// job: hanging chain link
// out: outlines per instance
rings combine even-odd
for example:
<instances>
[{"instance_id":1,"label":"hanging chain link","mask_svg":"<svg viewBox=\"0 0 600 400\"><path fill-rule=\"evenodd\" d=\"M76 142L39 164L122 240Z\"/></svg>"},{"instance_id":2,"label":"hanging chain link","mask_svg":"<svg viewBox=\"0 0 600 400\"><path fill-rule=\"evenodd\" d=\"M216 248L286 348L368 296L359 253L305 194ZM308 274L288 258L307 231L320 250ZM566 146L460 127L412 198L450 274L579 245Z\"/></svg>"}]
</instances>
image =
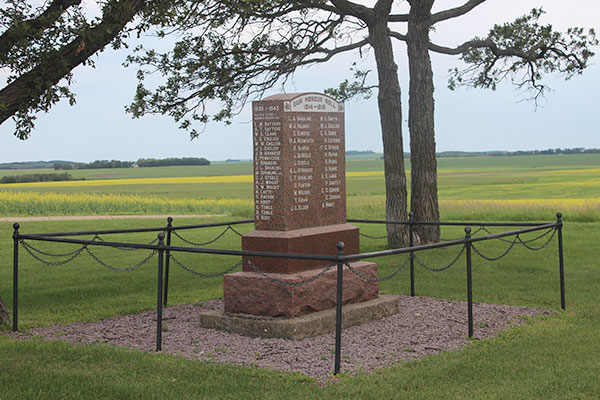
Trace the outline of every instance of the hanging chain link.
<instances>
[{"instance_id":1,"label":"hanging chain link","mask_svg":"<svg viewBox=\"0 0 600 400\"><path fill-rule=\"evenodd\" d=\"M371 236L363 233L359 233L360 236L365 237L371 239L383 239L387 238L387 235L381 236Z\"/></svg>"},{"instance_id":2,"label":"hanging chain link","mask_svg":"<svg viewBox=\"0 0 600 400\"><path fill-rule=\"evenodd\" d=\"M541 250L548 246L548 244L552 241L557 231L556 227L551 229L544 234L532 240L523 241L517 234L518 241L525 247L530 250L535 251ZM550 231L553 231L551 236L550 237L544 244L539 247L532 247L527 244L530 243L535 240L538 240L542 238L547 235Z\"/></svg>"},{"instance_id":3,"label":"hanging chain link","mask_svg":"<svg viewBox=\"0 0 600 400\"><path fill-rule=\"evenodd\" d=\"M381 282L386 281L394 277L405 268L408 264L412 256L411 256L406 259L404 263L399 267L391 274L385 277L379 278L373 278L365 275L354 269L349 263L345 263L349 270L362 279L371 282Z\"/></svg>"},{"instance_id":4,"label":"hanging chain link","mask_svg":"<svg viewBox=\"0 0 600 400\"><path fill-rule=\"evenodd\" d=\"M370 239L385 239L388 237L387 234L382 236L373 236L365 234L361 232L359 232L359 235ZM403 232L408 226L408 224L406 224L397 232L398 234Z\"/></svg>"},{"instance_id":5,"label":"hanging chain link","mask_svg":"<svg viewBox=\"0 0 600 400\"><path fill-rule=\"evenodd\" d=\"M124 251L134 251L143 250L137 248L119 247L116 246L112 248ZM101 238L97 233L92 240L94 241L99 240L97 241L105 242L105 240ZM157 242L158 242L159 239L157 238L152 241L146 244L151 245L152 245ZM165 232L164 230L163 233Z\"/></svg>"},{"instance_id":6,"label":"hanging chain link","mask_svg":"<svg viewBox=\"0 0 600 400\"><path fill-rule=\"evenodd\" d=\"M446 270L453 266L458 260L466 249L466 245L464 245L458 254L451 263L441 268L433 268L428 266L423 262L415 255L414 258L417 262L420 265L424 268L430 271L435 272L441 272Z\"/></svg>"},{"instance_id":7,"label":"hanging chain link","mask_svg":"<svg viewBox=\"0 0 600 400\"><path fill-rule=\"evenodd\" d=\"M246 259L249 264L253 269L257 273L266 279L282 286L286 286L291 287L298 286L310 283L321 277L326 273L332 269L336 264L334 263L326 267L317 274L307 279L301 281L295 282L286 282L275 278L264 272L260 270L248 259Z\"/></svg>"},{"instance_id":8,"label":"hanging chain link","mask_svg":"<svg viewBox=\"0 0 600 400\"><path fill-rule=\"evenodd\" d=\"M27 247L33 251L37 252L36 253L48 256L55 257L66 257L71 256L77 253L80 253L83 249L83 247L71 252L62 254L57 254L45 252L41 250L36 248L28 243L24 242L24 240L20 238L19 242L24 246L22 247Z\"/></svg>"},{"instance_id":9,"label":"hanging chain link","mask_svg":"<svg viewBox=\"0 0 600 400\"><path fill-rule=\"evenodd\" d=\"M234 228L230 225L228 226L230 230L231 230L236 234L241 237L243 236L243 234L239 232Z\"/></svg>"},{"instance_id":10,"label":"hanging chain link","mask_svg":"<svg viewBox=\"0 0 600 400\"><path fill-rule=\"evenodd\" d=\"M173 260L178 266L186 271L198 276L207 278L223 276L233 271L239 267L243 263L240 261L231 267L222 272L209 274L198 272L185 265L178 260L171 254L169 256L171 260Z\"/></svg>"},{"instance_id":11,"label":"hanging chain link","mask_svg":"<svg viewBox=\"0 0 600 400\"><path fill-rule=\"evenodd\" d=\"M481 231L484 231L489 233L490 232L486 230L485 227L481 226L478 229L471 233L472 238L474 236ZM441 241L451 241L464 239L464 235L463 237L456 238L454 239L440 238Z\"/></svg>"},{"instance_id":12,"label":"hanging chain link","mask_svg":"<svg viewBox=\"0 0 600 400\"><path fill-rule=\"evenodd\" d=\"M73 252L62 255L47 253L35 248L27 243L21 238L19 241L23 247L33 258L42 263L47 265L54 266L59 266L64 265L72 261L81 254L87 246L83 246L77 250ZM69 255L71 256L67 259L62 261L54 262L49 261L45 260L38 256L35 252L45 255L50 256L57 257Z\"/></svg>"},{"instance_id":13,"label":"hanging chain link","mask_svg":"<svg viewBox=\"0 0 600 400\"><path fill-rule=\"evenodd\" d=\"M146 258L139 263L130 267L126 268L120 268L114 267L104 262L98 258L95 254L91 252L87 246L83 247L87 253L97 262L102 266L108 269L119 272L125 272L133 270L141 266L149 261L153 256L157 254L158 250L153 250Z\"/></svg>"},{"instance_id":14,"label":"hanging chain link","mask_svg":"<svg viewBox=\"0 0 600 400\"><path fill-rule=\"evenodd\" d=\"M174 230L173 229L173 234L181 240L188 244L195 246L205 246L213 243L220 239L227 231L231 230L239 234L238 232L234 230L231 226L228 226L225 230L216 237L213 239L207 242L203 243L199 243L193 242L184 238Z\"/></svg>"},{"instance_id":15,"label":"hanging chain link","mask_svg":"<svg viewBox=\"0 0 600 400\"><path fill-rule=\"evenodd\" d=\"M493 257L487 256L481 253L476 247L474 243L471 244L472 248L476 254L480 256L482 258L488 261L495 261L499 260L505 256L511 251L518 240L518 235L511 243L507 250L499 256L497 257Z\"/></svg>"}]
</instances>

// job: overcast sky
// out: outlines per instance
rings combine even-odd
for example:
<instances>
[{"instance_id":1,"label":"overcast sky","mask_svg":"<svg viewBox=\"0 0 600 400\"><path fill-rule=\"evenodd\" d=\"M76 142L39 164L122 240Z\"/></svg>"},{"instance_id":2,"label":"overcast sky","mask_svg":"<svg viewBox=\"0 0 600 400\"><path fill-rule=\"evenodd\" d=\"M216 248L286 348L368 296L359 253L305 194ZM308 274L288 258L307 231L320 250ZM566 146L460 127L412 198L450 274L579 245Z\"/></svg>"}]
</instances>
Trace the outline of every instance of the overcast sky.
<instances>
[{"instance_id":1,"label":"overcast sky","mask_svg":"<svg viewBox=\"0 0 600 400\"><path fill-rule=\"evenodd\" d=\"M131 100L136 86L135 69L121 67L126 53L107 50L97 57L95 69L82 67L75 70L75 83L72 88L77 95L77 104L74 108L62 103L54 107L49 114L40 114L30 140L20 141L13 136L13 124L10 120L0 126L0 162L43 160L67 160L87 162L99 159L135 160L139 158L204 157L211 160L250 159L252 154L250 115L248 106L229 126L210 122L204 133L193 141L169 117L149 116L134 120L123 110ZM546 81L554 90L536 108L533 103L523 100L528 96L507 85L501 87L496 91L459 89L453 92L447 89L448 69L459 64L455 57L433 54L432 58L435 83L436 139L438 151L524 150L572 147L600 148L600 56L595 56L590 67L583 74L568 81L550 78ZM570 26L594 27L600 34L600 2L596 0L489 0L466 16L438 24L432 39L439 44L454 46L477 35L483 36L496 23L508 22L536 7L542 6L547 12L542 21L562 30ZM346 150L382 150L376 95L370 101L351 101L346 104ZM351 76L349 70L353 57L340 57L327 64L299 71L293 82L286 87L286 92L320 92ZM402 90L404 121L408 114L408 71L405 46L397 43L395 50ZM438 10L462 4L466 0L437 0ZM373 60L369 59L358 65L365 68L373 68ZM408 133L405 122L404 145L408 149Z\"/></svg>"}]
</instances>

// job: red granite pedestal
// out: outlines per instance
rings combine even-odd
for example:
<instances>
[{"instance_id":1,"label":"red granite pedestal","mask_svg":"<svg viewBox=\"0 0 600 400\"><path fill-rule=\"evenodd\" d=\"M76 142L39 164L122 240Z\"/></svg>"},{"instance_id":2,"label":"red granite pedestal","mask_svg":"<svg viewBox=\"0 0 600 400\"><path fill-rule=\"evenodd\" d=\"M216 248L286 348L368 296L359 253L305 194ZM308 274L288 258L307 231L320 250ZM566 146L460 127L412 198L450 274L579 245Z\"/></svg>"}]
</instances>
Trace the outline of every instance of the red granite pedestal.
<instances>
[{"instance_id":1,"label":"red granite pedestal","mask_svg":"<svg viewBox=\"0 0 600 400\"><path fill-rule=\"evenodd\" d=\"M330 309L336 306L337 267L334 267L312 282L295 286L287 285L272 281L257 273L251 272L242 272L226 275L224 281L224 312L235 314L240 313L275 317L278 316L291 318L310 313ZM370 282L364 280L351 271L345 266L343 270L343 304L364 302L378 297L379 286L377 282ZM323 270L318 269L289 274L270 274L269 276L285 283L295 283L307 280ZM350 265L356 271L371 278L377 278L377 264L368 262L355 262Z\"/></svg>"},{"instance_id":2,"label":"red granite pedestal","mask_svg":"<svg viewBox=\"0 0 600 400\"><path fill-rule=\"evenodd\" d=\"M359 254L359 228L349 224L331 225L284 231L256 230L242 236L242 250L247 251L252 251L336 256L338 251L336 245L340 241L344 243L344 255ZM306 260L264 257L251 257L243 259L243 272L256 272L248 262L249 261L262 272L273 273L293 273L315 269L327 266L327 262L316 260Z\"/></svg>"},{"instance_id":3,"label":"red granite pedestal","mask_svg":"<svg viewBox=\"0 0 600 400\"><path fill-rule=\"evenodd\" d=\"M224 305L226 313L239 313L268 316L281 316L290 318L309 313L333 308L336 304L337 266L332 267L320 277L309 283L298 285L293 284L307 280L322 272L331 263L315 260L301 260L260 257L252 257L244 260L242 272L226 275L224 281ZM246 251L260 251L303 254L337 255L336 243L340 241L345 242L344 254L355 254L359 252L359 229L349 224L340 224L287 231L254 231L242 237L242 248ZM377 282L366 281L344 266L343 289L343 304L363 302L377 298L379 287ZM377 264L368 262L355 262L350 265L362 275L377 278ZM256 272L253 266L271 277L284 283L277 283Z\"/></svg>"}]
</instances>

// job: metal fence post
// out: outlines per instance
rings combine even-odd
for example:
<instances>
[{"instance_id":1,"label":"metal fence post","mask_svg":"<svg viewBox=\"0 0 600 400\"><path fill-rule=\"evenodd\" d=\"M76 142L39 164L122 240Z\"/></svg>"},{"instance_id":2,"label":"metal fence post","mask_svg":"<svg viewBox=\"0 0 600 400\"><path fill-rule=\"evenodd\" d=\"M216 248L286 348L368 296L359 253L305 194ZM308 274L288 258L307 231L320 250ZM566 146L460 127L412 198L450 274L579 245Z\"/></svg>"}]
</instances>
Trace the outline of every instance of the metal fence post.
<instances>
[{"instance_id":1,"label":"metal fence post","mask_svg":"<svg viewBox=\"0 0 600 400\"><path fill-rule=\"evenodd\" d=\"M465 240L467 264L467 286L468 308L468 334L469 338L473 338L473 312L472 289L472 266L471 249L472 245L471 240L471 228L466 226L465 231Z\"/></svg>"},{"instance_id":2,"label":"metal fence post","mask_svg":"<svg viewBox=\"0 0 600 400\"><path fill-rule=\"evenodd\" d=\"M157 288L157 315L156 338L156 351L161 351L162 347L162 303L163 270L164 244L164 239L165 235L162 231L158 236L159 241L158 244L159 247L158 252L158 265Z\"/></svg>"},{"instance_id":3,"label":"metal fence post","mask_svg":"<svg viewBox=\"0 0 600 400\"><path fill-rule=\"evenodd\" d=\"M415 297L415 292L414 269L414 253L412 250L410 253L410 282L411 288L410 290L411 296ZM409 246L412 248L414 245L414 235L413 218L414 214L411 210L409 213Z\"/></svg>"},{"instance_id":4,"label":"metal fence post","mask_svg":"<svg viewBox=\"0 0 600 400\"><path fill-rule=\"evenodd\" d=\"M168 249L166 250L165 269L164 294L164 306L167 306L168 296L169 277L170 271L169 266L170 268L170 250ZM168 216L167 221L168 223L166 228L167 232L167 248L171 245L172 224L173 218Z\"/></svg>"},{"instance_id":5,"label":"metal fence post","mask_svg":"<svg viewBox=\"0 0 600 400\"><path fill-rule=\"evenodd\" d=\"M561 299L561 307L564 311L566 309L565 298L565 289L564 266L564 262L562 230L563 223L562 222L562 213L556 213L557 220L558 238L559 262L560 283Z\"/></svg>"},{"instance_id":6,"label":"metal fence post","mask_svg":"<svg viewBox=\"0 0 600 400\"><path fill-rule=\"evenodd\" d=\"M343 242L338 242L336 246L338 250L337 271L337 285L336 308L336 325L335 348L335 358L334 375L337 375L340 371L341 347L342 316L342 299L343 277L343 259L342 261L344 244Z\"/></svg>"},{"instance_id":7,"label":"metal fence post","mask_svg":"<svg viewBox=\"0 0 600 400\"><path fill-rule=\"evenodd\" d=\"M18 242L19 234L18 229L19 231L20 225L16 222L13 226L14 231L13 234L14 247L13 258L13 331L17 332L18 328L18 252L19 240Z\"/></svg>"}]
</instances>

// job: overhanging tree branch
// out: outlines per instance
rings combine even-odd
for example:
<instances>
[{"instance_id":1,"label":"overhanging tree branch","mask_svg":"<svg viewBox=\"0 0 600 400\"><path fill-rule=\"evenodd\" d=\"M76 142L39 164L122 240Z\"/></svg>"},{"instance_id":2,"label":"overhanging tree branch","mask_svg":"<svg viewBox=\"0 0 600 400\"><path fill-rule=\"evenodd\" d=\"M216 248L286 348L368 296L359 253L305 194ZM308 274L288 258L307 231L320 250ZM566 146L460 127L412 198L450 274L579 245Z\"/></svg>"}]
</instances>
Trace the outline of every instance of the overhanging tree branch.
<instances>
[{"instance_id":1,"label":"overhanging tree branch","mask_svg":"<svg viewBox=\"0 0 600 400\"><path fill-rule=\"evenodd\" d=\"M81 0L53 0L50 4L38 17L23 21L17 21L0 35L0 60L2 60L7 52L19 41L26 41L41 34L44 30L54 25L63 13L70 7L81 4Z\"/></svg>"},{"instance_id":2,"label":"overhanging tree branch","mask_svg":"<svg viewBox=\"0 0 600 400\"><path fill-rule=\"evenodd\" d=\"M438 22L458 17L466 14L479 5L485 2L487 0L469 0L468 2L461 6L436 13L431 16L430 21L432 25Z\"/></svg>"},{"instance_id":3,"label":"overhanging tree branch","mask_svg":"<svg viewBox=\"0 0 600 400\"><path fill-rule=\"evenodd\" d=\"M123 0L109 2L105 7L102 21L93 27L79 34L69 43L44 57L38 65L14 80L0 91L0 124L15 114L26 112L31 109L42 111L47 111L59 98L59 94L47 92L62 79L69 76L71 71L116 38L124 28L146 4L146 0ZM16 134L19 138L24 139L28 137L30 128Z\"/></svg>"},{"instance_id":4,"label":"overhanging tree branch","mask_svg":"<svg viewBox=\"0 0 600 400\"><path fill-rule=\"evenodd\" d=\"M533 100L540 98L548 88L541 80L544 74L554 73L562 75L567 79L584 71L594 53L589 49L599 44L593 29L586 31L582 28L570 28L564 33L554 31L551 25L541 25L537 22L543 13L543 9L534 9L528 14L518 18L514 22L494 26L486 38L475 38L456 47L447 47L429 43L428 47L430 51L450 55L460 55L462 61L467 64L467 68L454 68L449 79L449 88L454 89L458 86L466 86L495 89L499 82L509 78L516 87L529 89L534 93Z\"/></svg>"},{"instance_id":5,"label":"overhanging tree branch","mask_svg":"<svg viewBox=\"0 0 600 400\"><path fill-rule=\"evenodd\" d=\"M331 0L331 3L339 10L344 14L353 16L362 20L366 22L373 19L374 15L373 10L365 6L345 0Z\"/></svg>"}]
</instances>

